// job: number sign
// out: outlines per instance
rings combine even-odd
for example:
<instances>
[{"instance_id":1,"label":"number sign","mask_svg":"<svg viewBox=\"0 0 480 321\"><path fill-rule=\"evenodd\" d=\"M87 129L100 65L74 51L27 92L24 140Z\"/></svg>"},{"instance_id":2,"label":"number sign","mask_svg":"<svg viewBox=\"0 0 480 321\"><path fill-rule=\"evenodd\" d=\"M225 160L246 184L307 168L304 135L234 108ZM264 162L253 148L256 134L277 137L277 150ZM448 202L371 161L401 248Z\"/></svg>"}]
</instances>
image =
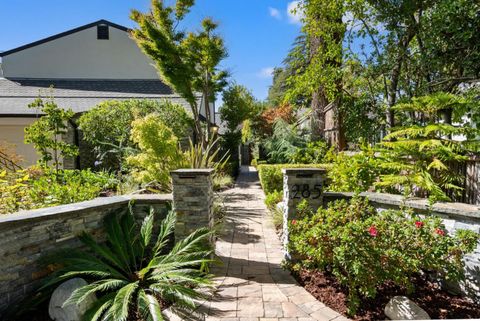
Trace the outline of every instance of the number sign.
<instances>
[{"instance_id":1,"label":"number sign","mask_svg":"<svg viewBox=\"0 0 480 321\"><path fill-rule=\"evenodd\" d=\"M317 199L321 196L322 192L322 185L320 184L315 184L312 189L311 189L309 184L305 184L299 185L300 184L296 184L292 186L291 193L292 191L290 198L293 199Z\"/></svg>"}]
</instances>

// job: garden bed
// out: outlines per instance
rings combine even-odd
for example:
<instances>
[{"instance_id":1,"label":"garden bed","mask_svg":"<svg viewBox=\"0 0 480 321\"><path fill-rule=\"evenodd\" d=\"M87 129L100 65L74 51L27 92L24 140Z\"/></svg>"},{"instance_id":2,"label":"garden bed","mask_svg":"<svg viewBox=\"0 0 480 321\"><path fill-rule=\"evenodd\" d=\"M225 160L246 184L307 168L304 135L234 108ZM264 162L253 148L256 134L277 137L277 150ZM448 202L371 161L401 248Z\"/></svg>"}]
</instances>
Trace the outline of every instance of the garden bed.
<instances>
[{"instance_id":1,"label":"garden bed","mask_svg":"<svg viewBox=\"0 0 480 321\"><path fill-rule=\"evenodd\" d=\"M394 285L386 284L378 288L378 293L375 299L363 299L356 315L350 318L357 321L370 320L385 320L384 308L392 297L399 295L406 296L418 305L428 313L432 319L459 319L480 318L480 305L473 303L467 298L452 295L445 291L440 289L438 285L422 277L416 277L414 282L416 291L408 296L406 289ZM317 299L326 305L340 313L347 315L347 301L348 290L340 285L333 276L320 271L310 270L303 269L295 275L298 282Z\"/></svg>"}]
</instances>

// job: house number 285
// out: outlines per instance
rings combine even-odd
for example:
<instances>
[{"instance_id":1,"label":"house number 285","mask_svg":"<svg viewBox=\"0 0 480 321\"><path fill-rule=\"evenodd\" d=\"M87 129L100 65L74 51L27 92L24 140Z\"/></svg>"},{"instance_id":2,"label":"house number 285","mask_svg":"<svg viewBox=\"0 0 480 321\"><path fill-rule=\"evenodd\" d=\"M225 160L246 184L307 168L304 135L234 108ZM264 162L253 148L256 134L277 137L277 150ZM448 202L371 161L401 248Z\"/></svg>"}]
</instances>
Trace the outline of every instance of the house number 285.
<instances>
[{"instance_id":1,"label":"house number 285","mask_svg":"<svg viewBox=\"0 0 480 321\"><path fill-rule=\"evenodd\" d=\"M316 199L320 197L322 192L322 185L320 184L315 184L313 188L314 189L310 189L310 185L308 184L298 185L300 184L296 184L292 186L291 192L291 199L295 199L308 198Z\"/></svg>"}]
</instances>

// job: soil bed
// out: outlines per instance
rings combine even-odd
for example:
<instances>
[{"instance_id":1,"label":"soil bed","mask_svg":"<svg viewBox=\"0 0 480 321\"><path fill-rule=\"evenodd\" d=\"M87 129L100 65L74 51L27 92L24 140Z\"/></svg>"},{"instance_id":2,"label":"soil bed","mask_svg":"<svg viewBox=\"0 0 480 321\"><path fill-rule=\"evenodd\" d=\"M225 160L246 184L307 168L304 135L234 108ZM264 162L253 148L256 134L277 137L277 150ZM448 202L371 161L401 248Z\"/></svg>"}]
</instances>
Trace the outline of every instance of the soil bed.
<instances>
[{"instance_id":1,"label":"soil bed","mask_svg":"<svg viewBox=\"0 0 480 321\"><path fill-rule=\"evenodd\" d=\"M459 319L480 318L480 305L472 303L468 299L461 297L452 295L445 291L439 289L437 285L421 277L416 277L414 281L415 287L415 292L411 294L407 295L405 289L391 284L386 284L380 287L376 299L363 300L357 314L350 319L357 320L385 320L384 308L390 299L396 295L404 295L413 301L428 313L432 319ZM339 285L334 276L319 271L303 270L295 276L299 283L316 298L323 303L338 312L346 316L347 308L346 300L348 292L345 288Z\"/></svg>"}]
</instances>

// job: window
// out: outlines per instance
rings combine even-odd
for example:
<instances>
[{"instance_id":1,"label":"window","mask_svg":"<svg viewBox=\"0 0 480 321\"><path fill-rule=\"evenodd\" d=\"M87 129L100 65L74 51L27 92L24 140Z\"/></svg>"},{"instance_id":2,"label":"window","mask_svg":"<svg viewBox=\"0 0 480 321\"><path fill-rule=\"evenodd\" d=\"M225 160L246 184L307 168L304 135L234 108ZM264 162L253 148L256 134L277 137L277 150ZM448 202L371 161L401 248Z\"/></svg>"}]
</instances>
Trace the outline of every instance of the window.
<instances>
[{"instance_id":1,"label":"window","mask_svg":"<svg viewBox=\"0 0 480 321\"><path fill-rule=\"evenodd\" d=\"M109 29L108 25L98 25L97 28L97 39L102 40L108 40L109 38Z\"/></svg>"}]
</instances>

